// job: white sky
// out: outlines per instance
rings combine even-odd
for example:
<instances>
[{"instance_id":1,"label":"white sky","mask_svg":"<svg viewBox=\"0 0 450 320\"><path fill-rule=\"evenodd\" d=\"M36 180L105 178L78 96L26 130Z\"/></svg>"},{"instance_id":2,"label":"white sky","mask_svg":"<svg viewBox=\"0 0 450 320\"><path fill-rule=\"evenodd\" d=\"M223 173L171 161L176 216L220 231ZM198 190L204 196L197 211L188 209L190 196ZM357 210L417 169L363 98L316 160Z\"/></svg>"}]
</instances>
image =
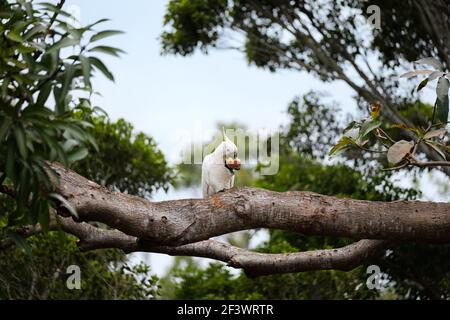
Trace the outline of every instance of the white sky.
<instances>
[{"instance_id":1,"label":"white sky","mask_svg":"<svg viewBox=\"0 0 450 320\"><path fill-rule=\"evenodd\" d=\"M66 8L79 8L82 23L89 23L103 17L113 20L98 28L121 29L127 33L109 39L107 43L125 50L128 53L119 59L105 56L104 60L116 77L116 84L112 83L100 75L94 80L94 88L104 96L94 101L107 111L112 119L122 117L134 124L136 128L154 137L170 160L174 161L179 150L173 150L176 134L181 130L191 130L195 126L200 126L206 130L213 130L218 121L237 121L247 124L251 129L276 128L285 120L285 111L289 102L297 95L302 95L311 89L326 90L333 93L333 99L350 109L354 107L354 103L350 96L353 92L343 84L325 85L306 73L284 71L273 74L267 71L249 67L242 54L235 51L213 51L208 55L198 53L188 57L177 57L172 55L160 56L161 47L158 39L163 29L162 21L167 0L135 0L126 2L99 0L68 0Z\"/></svg>"},{"instance_id":2,"label":"white sky","mask_svg":"<svg viewBox=\"0 0 450 320\"><path fill-rule=\"evenodd\" d=\"M66 9L79 11L82 24L90 23L102 18L111 18L110 22L99 26L98 29L119 29L127 33L109 39L105 43L125 50L128 53L119 59L106 56L103 59L115 76L117 82L113 83L100 75L93 80L94 89L102 93L102 97L94 99L96 104L105 109L113 120L123 117L132 123L136 129L153 136L171 163L177 160L180 150L180 145L176 143L177 133L200 126L207 131L213 130L218 121L228 122L237 121L245 124L251 129L274 129L286 121L285 111L289 102L297 95L302 95L312 89L328 92L333 100L337 101L345 111L351 112L357 109L352 98L353 91L342 83L325 84L305 73L281 71L274 74L267 71L249 67L242 54L234 51L213 51L208 55L197 53L189 57L161 56L159 38L163 28L162 21L167 0L157 0L109 1L105 0L67 0ZM153 254L149 257L153 270L161 276L172 259L168 256ZM199 196L198 190L165 193L156 194L156 200Z\"/></svg>"}]
</instances>

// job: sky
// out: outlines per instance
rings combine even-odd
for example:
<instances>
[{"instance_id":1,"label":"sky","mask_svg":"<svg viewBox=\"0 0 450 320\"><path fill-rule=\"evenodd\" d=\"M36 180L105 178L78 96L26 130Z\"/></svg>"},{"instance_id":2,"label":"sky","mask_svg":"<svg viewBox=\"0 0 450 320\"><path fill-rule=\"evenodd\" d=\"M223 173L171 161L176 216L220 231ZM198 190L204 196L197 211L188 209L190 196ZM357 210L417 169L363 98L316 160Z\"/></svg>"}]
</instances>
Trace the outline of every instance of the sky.
<instances>
[{"instance_id":1,"label":"sky","mask_svg":"<svg viewBox=\"0 0 450 320\"><path fill-rule=\"evenodd\" d=\"M226 50L212 50L208 56L199 52L189 57L181 57L170 55L162 55L159 37L163 29L163 21L167 0L135 0L131 1L83 0L67 0L65 8L79 17L82 24L88 24L102 18L108 18L112 20L99 26L99 30L110 29L122 30L126 33L109 39L103 43L126 50L126 54L119 59L107 56L101 57L117 79L114 84L101 75L94 76L93 87L103 96L94 98L94 103L107 111L112 120L123 118L132 123L136 129L152 136L172 165L177 161L181 151L179 140L180 133L191 132L199 128L211 132L218 122L237 122L245 124L251 130L276 129L287 121L286 111L288 103L296 96L302 95L313 89L328 93L333 101L338 102L344 111L355 112L356 108L352 90L341 82L323 83L304 72L281 71L272 73L249 66L241 52ZM171 261L170 257L157 254L138 255L134 254L133 259L144 259L151 264L153 271L161 276ZM165 200L186 197L199 197L199 190L171 191L167 194L158 191L153 200Z\"/></svg>"},{"instance_id":2,"label":"sky","mask_svg":"<svg viewBox=\"0 0 450 320\"><path fill-rule=\"evenodd\" d=\"M354 106L351 96L352 91L343 84L335 84L326 89L320 81L305 73L284 71L273 73L248 66L242 53L230 50L213 50L207 56L200 52L188 57L168 55L162 56L159 37L163 29L163 18L167 1L163 0L144 1L140 0L126 2L99 0L68 0L66 8L79 10L82 23L89 23L103 17L111 18L110 22L100 27L122 30L126 33L109 39L108 44L124 49L127 53L119 59L105 55L105 61L115 76L116 82L112 83L100 75L94 81L94 88L101 93L103 97L94 99L114 119L122 117L134 124L136 128L154 137L170 161L176 161L179 151L176 142L177 133L201 126L206 131L213 130L218 121L246 123L251 129L276 128L286 120L285 111L289 102L297 95L301 95L312 89L333 91L333 98L344 106Z\"/></svg>"}]
</instances>

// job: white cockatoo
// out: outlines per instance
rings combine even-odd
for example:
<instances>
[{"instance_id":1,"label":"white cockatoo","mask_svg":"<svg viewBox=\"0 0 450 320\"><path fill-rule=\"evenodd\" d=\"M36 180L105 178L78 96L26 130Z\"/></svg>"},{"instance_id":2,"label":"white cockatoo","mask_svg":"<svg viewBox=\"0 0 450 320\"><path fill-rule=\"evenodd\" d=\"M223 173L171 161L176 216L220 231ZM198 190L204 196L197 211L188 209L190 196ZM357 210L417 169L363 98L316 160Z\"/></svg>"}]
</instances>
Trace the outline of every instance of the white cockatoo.
<instances>
[{"instance_id":1,"label":"white cockatoo","mask_svg":"<svg viewBox=\"0 0 450 320\"><path fill-rule=\"evenodd\" d=\"M202 183L203 197L205 198L218 192L234 187L235 170L239 170L241 164L239 159L237 156L237 147L225 134L223 129L223 140L216 149L212 153L205 156L202 165Z\"/></svg>"}]
</instances>

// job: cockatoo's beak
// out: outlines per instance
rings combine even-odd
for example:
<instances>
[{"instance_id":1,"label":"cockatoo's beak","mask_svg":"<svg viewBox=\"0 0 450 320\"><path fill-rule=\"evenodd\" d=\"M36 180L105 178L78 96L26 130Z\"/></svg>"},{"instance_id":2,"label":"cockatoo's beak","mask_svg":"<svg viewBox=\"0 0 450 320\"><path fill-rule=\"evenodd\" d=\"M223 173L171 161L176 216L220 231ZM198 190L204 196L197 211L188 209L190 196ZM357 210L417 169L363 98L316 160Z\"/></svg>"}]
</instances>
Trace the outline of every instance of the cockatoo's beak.
<instances>
[{"instance_id":1,"label":"cockatoo's beak","mask_svg":"<svg viewBox=\"0 0 450 320\"><path fill-rule=\"evenodd\" d=\"M239 158L234 159L230 157L231 158L227 158L225 164L226 167L231 170L240 170L241 164L241 162Z\"/></svg>"}]
</instances>

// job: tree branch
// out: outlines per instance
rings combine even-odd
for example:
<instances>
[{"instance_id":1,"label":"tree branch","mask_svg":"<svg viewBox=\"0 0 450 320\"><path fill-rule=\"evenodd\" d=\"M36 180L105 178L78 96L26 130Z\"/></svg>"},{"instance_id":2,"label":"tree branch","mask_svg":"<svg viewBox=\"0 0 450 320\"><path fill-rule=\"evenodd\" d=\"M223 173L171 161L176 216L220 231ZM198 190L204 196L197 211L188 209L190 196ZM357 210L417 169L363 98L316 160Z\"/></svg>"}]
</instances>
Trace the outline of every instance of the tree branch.
<instances>
[{"instance_id":1,"label":"tree branch","mask_svg":"<svg viewBox=\"0 0 450 320\"><path fill-rule=\"evenodd\" d=\"M236 268L242 268L250 275L259 275L332 269L350 270L379 254L393 243L407 240L440 243L450 242L450 204L410 201L379 202L337 198L308 192L289 192L279 193L261 189L245 188L233 189L219 193L207 199L191 199L156 202L151 202L141 198L106 189L57 163L49 163L50 167L56 172L55 191L61 193L77 211L80 221L75 221L70 217L63 217L52 214L50 225L51 230L60 229L79 238L78 246L82 251L106 248L116 248L128 253L138 251L202 257L223 261ZM296 231L311 235L343 236L362 240L341 248L293 253L265 254L238 248L209 238L235 231L253 228L270 228ZM41 232L40 225L25 227L21 233L25 237ZM97 221L117 230L99 228L85 221ZM5 248L14 244L8 239L0 240L0 248Z\"/></svg>"},{"instance_id":2,"label":"tree branch","mask_svg":"<svg viewBox=\"0 0 450 320\"><path fill-rule=\"evenodd\" d=\"M254 252L217 241L212 239L175 247L167 246L156 246L151 242L135 238L116 230L110 230L100 229L86 223L77 223L68 218L62 218L61 225L64 230L80 238L78 245L82 251L107 248L116 248L128 253L137 251L168 254L174 256L189 256L202 257L222 261L235 268L242 268L250 276L259 276L263 275L334 269L346 271L352 270L368 260L381 254L389 246L389 242L381 240L362 240L341 248L293 253L270 254Z\"/></svg>"},{"instance_id":3,"label":"tree branch","mask_svg":"<svg viewBox=\"0 0 450 320\"><path fill-rule=\"evenodd\" d=\"M156 202L151 202L141 198L109 190L56 163L49 164L60 175L56 190L76 209L81 221L98 221L132 236L149 241L154 245L163 245L176 246L200 241L235 231L258 228L282 229L312 235L342 236L357 239L369 239L442 243L450 242L450 204L418 201L405 201L383 202L344 199L307 192L289 192L279 193L261 189L245 188L237 188L222 192L206 199L190 199Z\"/></svg>"},{"instance_id":4,"label":"tree branch","mask_svg":"<svg viewBox=\"0 0 450 320\"><path fill-rule=\"evenodd\" d=\"M112 248L119 249L126 253L139 252L161 253L173 256L190 256L207 258L225 262L229 266L242 269L250 276L256 276L310 271L315 270L328 270L332 269L346 271L352 270L367 261L383 253L389 247L389 242L381 240L362 240L341 248L293 253L279 253L275 254L254 252L211 239L175 247L167 246L156 246L150 242L127 235L117 230L102 229L85 222L77 223L70 218L58 217L58 223L54 216L50 226L52 230L60 229L79 238L77 245L81 251ZM37 225L24 227L25 232L21 233L25 238L42 232L42 228ZM14 241L4 238L0 243L0 249L5 249L14 245Z\"/></svg>"}]
</instances>

